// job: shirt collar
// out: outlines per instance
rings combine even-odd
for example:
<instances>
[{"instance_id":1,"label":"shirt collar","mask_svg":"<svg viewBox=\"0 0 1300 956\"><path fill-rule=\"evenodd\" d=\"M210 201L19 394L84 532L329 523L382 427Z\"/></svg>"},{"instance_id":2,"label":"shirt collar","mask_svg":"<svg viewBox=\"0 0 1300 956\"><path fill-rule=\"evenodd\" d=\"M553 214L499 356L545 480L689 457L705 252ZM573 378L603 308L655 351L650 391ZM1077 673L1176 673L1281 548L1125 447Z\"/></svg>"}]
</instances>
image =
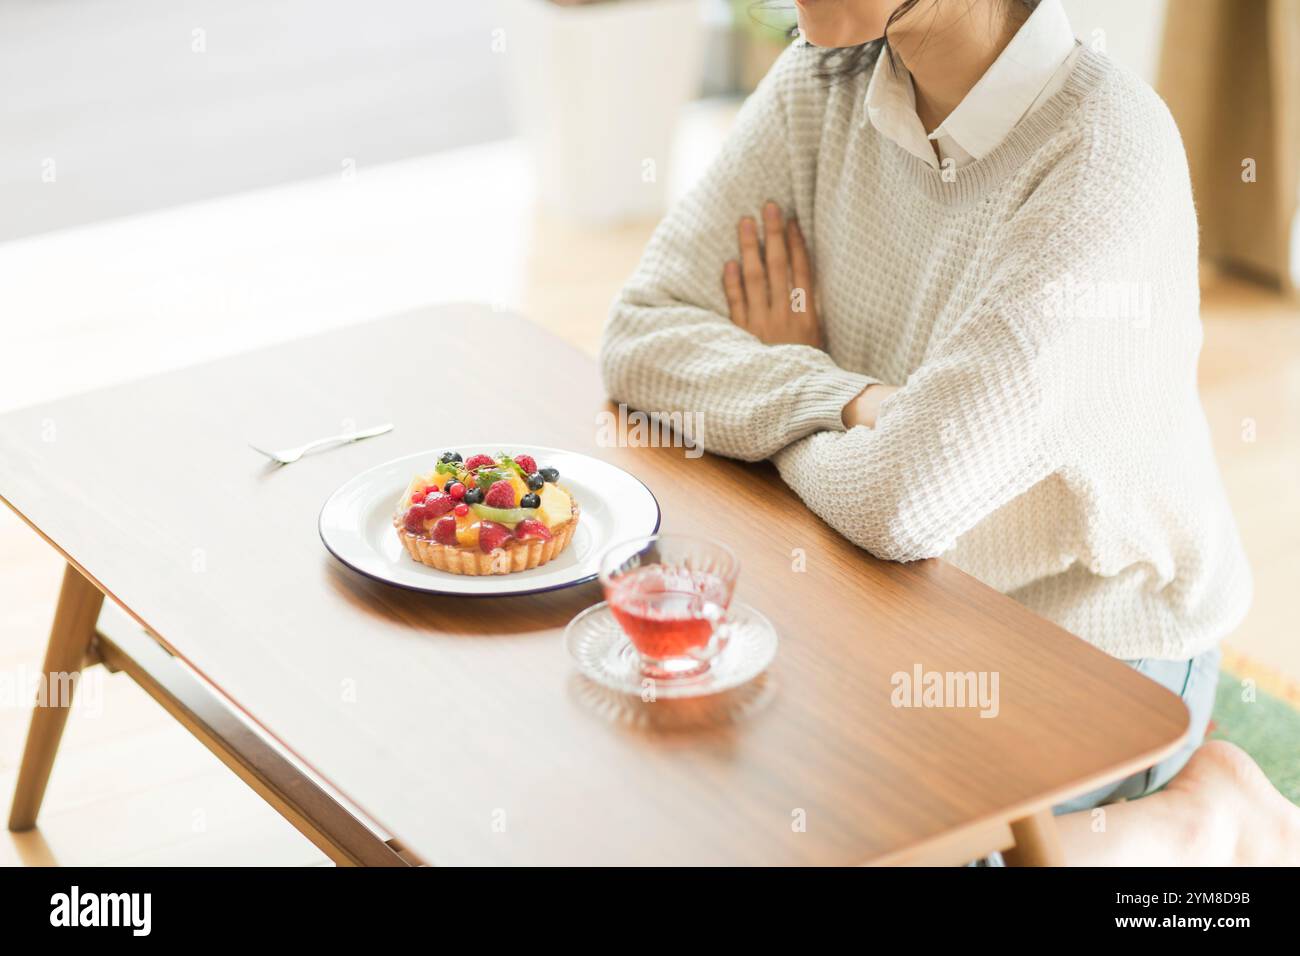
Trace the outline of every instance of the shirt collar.
<instances>
[{"instance_id":1,"label":"shirt collar","mask_svg":"<svg viewBox=\"0 0 1300 956\"><path fill-rule=\"evenodd\" d=\"M916 111L915 94L911 76L901 62L895 62L887 48L878 57L869 82L865 98L867 104L862 122L869 121L881 134L894 141L920 159L937 168L937 158Z\"/></svg>"},{"instance_id":2,"label":"shirt collar","mask_svg":"<svg viewBox=\"0 0 1300 956\"><path fill-rule=\"evenodd\" d=\"M948 135L975 159L983 158L1009 135L1073 51L1076 41L1061 0L1044 0L1033 12L992 65L930 137Z\"/></svg>"},{"instance_id":3,"label":"shirt collar","mask_svg":"<svg viewBox=\"0 0 1300 956\"><path fill-rule=\"evenodd\" d=\"M990 153L1016 126L1073 51L1076 42L1061 0L1042 0L989 69L937 129L928 136L916 113L912 76L900 62L893 66L889 52L883 50L875 65L866 93L865 116L876 129L936 169L939 165L931 141L946 136L976 160Z\"/></svg>"}]
</instances>

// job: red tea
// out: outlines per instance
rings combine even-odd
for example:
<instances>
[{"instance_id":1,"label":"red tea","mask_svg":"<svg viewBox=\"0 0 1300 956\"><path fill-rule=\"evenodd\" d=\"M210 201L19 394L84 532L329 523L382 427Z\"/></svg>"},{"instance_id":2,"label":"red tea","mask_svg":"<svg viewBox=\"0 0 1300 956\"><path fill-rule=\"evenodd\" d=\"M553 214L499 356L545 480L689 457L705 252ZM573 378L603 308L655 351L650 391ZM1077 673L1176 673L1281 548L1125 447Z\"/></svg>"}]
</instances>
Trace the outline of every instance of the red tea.
<instances>
[{"instance_id":1,"label":"red tea","mask_svg":"<svg viewBox=\"0 0 1300 956\"><path fill-rule=\"evenodd\" d=\"M660 660L684 657L709 643L715 623L729 603L728 586L723 579L712 573L662 565L648 565L628 572L615 580L606 591L612 612L638 652L645 658Z\"/></svg>"}]
</instances>

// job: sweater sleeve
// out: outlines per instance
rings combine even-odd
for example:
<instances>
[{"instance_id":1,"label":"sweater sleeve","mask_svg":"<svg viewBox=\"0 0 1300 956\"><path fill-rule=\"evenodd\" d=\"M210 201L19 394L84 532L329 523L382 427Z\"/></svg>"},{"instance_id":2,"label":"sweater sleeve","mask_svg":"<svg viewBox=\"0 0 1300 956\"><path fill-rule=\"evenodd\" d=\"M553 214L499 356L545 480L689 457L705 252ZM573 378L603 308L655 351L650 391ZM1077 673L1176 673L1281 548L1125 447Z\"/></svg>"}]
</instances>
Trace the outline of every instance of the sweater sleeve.
<instances>
[{"instance_id":1,"label":"sweater sleeve","mask_svg":"<svg viewBox=\"0 0 1300 956\"><path fill-rule=\"evenodd\" d=\"M820 432L793 443L773 458L783 479L817 515L856 544L882 559L908 561L937 556L950 548L960 534L1052 472L1056 465L1051 418L1050 382L1041 353L1010 324L996 317L979 317L951 337L942 350L910 377L906 385L883 403L875 429L857 426L845 432Z\"/></svg>"},{"instance_id":2,"label":"sweater sleeve","mask_svg":"<svg viewBox=\"0 0 1300 956\"><path fill-rule=\"evenodd\" d=\"M1135 155L1093 164L1075 161L1040 184L994 240L985 283L970 305L898 391L882 404L875 427L814 434L790 445L773 458L784 480L816 514L859 546L883 559L907 561L939 556L987 516L1066 464L1085 419L1091 429L1117 426L1099 419L1098 406L1127 391L1136 395L1143 369L1135 345L1140 333L1104 317L1078 314L1070 299L1077 283L1150 286L1151 265L1141 239L1169 226L1161 220L1162 199L1152 195L1150 158ZM1084 141L1070 155L1088 157L1093 145Z\"/></svg>"},{"instance_id":3,"label":"sweater sleeve","mask_svg":"<svg viewBox=\"0 0 1300 956\"><path fill-rule=\"evenodd\" d=\"M803 345L767 345L730 322L721 279L724 262L739 255L735 228L743 215L759 216L762 204L770 199L795 215L787 117L781 90L801 57L811 53L796 44L788 49L743 106L723 149L700 182L671 210L655 232L638 267L612 305L602 340L600 363L606 389L612 399L649 413L680 413L702 423L696 439L710 452L747 460L762 460L795 440L817 431L843 431L841 413L845 404L875 379L840 369L824 351Z\"/></svg>"}]
</instances>

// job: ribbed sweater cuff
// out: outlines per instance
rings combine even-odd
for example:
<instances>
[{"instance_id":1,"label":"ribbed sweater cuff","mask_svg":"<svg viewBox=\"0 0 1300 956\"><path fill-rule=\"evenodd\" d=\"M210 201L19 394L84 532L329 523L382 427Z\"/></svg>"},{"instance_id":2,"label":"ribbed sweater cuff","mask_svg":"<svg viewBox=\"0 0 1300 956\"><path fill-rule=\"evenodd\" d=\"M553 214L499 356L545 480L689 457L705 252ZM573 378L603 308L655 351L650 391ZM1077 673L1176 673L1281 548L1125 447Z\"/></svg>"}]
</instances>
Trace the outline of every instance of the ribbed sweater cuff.
<instances>
[{"instance_id":1,"label":"ribbed sweater cuff","mask_svg":"<svg viewBox=\"0 0 1300 956\"><path fill-rule=\"evenodd\" d=\"M819 374L812 378L803 390L791 420L792 433L801 436L824 430L835 431L844 431L842 415L844 406L868 386L880 383L877 379L836 368Z\"/></svg>"}]
</instances>

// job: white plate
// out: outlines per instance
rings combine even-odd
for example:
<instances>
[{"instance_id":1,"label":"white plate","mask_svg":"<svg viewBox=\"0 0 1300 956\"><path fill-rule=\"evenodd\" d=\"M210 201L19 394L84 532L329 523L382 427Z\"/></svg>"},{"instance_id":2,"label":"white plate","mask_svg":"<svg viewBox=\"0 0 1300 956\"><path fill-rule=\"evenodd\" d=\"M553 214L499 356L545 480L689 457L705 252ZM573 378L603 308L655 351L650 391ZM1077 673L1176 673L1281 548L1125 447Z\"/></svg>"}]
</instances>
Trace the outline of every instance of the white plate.
<instances>
[{"instance_id":1,"label":"white plate","mask_svg":"<svg viewBox=\"0 0 1300 956\"><path fill-rule=\"evenodd\" d=\"M622 469L591 457L559 449L508 442L471 442L413 454L372 468L348 481L330 496L319 515L319 533L326 548L345 565L368 577L410 589L433 593L472 596L497 596L527 594L564 588L596 579L601 555L613 543L657 532L661 518L657 500L641 481ZM413 476L430 471L444 450L456 450L466 457L477 452L532 455L540 467L553 467L559 470L559 483L571 492L582 508L572 543L557 557L536 569L503 575L477 576L458 575L425 566L411 558L399 540L392 523L397 503Z\"/></svg>"}]
</instances>

